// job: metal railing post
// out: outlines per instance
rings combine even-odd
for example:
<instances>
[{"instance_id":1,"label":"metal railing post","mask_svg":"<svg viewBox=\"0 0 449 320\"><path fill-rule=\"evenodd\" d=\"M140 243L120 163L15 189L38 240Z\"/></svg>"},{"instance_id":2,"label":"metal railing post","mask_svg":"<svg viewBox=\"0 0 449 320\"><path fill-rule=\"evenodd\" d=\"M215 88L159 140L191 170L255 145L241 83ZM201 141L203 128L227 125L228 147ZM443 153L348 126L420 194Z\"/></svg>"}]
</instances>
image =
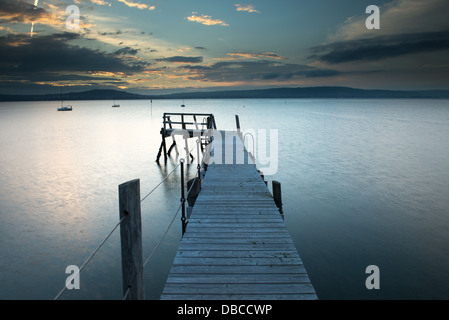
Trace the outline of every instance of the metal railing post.
<instances>
[{"instance_id":1,"label":"metal railing post","mask_svg":"<svg viewBox=\"0 0 449 320\"><path fill-rule=\"evenodd\" d=\"M198 138L197 143L197 168L198 182L202 181L201 180L201 170L200 157L200 146L201 142L200 138Z\"/></svg>"},{"instance_id":2,"label":"metal railing post","mask_svg":"<svg viewBox=\"0 0 449 320\"><path fill-rule=\"evenodd\" d=\"M182 214L181 218L182 226L182 236L184 235L186 228L186 224L185 205L185 192L184 173L184 159L181 159L180 161L181 173L181 200L180 198L181 204Z\"/></svg>"}]
</instances>

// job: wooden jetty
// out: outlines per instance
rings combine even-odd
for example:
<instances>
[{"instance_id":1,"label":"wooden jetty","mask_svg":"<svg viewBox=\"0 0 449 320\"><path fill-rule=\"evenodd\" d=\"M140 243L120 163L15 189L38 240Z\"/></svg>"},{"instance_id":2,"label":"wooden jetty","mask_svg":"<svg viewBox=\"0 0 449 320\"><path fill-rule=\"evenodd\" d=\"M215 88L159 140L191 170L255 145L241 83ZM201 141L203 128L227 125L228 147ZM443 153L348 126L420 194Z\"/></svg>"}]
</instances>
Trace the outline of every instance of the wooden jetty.
<instances>
[{"instance_id":1,"label":"wooden jetty","mask_svg":"<svg viewBox=\"0 0 449 320\"><path fill-rule=\"evenodd\" d=\"M270 192L243 144L239 131L233 133L235 138L229 139L230 132L221 132L227 139L222 138L223 159L227 159L226 163L219 164L215 163L209 164L197 198L187 224L186 231L181 241L170 272L160 298L164 300L213 300L232 299L253 300L257 299L270 300L284 300L317 299L316 293L303 264L285 225L283 217ZM212 148L220 142L216 140L211 143ZM245 159L243 164L238 159Z\"/></svg>"},{"instance_id":2,"label":"wooden jetty","mask_svg":"<svg viewBox=\"0 0 449 320\"><path fill-rule=\"evenodd\" d=\"M207 131L217 129L213 114L191 113L163 113L163 126L160 131L162 139L156 160L158 163L163 151L165 162L174 147L178 155L177 145L175 138L176 135L181 135L185 142L185 150L188 155L187 161L190 157L194 158L189 152L187 143L187 139L194 137L197 137L201 139L201 150L204 151L204 147L207 143ZM166 140L170 136L173 140L171 145L167 150Z\"/></svg>"}]
</instances>

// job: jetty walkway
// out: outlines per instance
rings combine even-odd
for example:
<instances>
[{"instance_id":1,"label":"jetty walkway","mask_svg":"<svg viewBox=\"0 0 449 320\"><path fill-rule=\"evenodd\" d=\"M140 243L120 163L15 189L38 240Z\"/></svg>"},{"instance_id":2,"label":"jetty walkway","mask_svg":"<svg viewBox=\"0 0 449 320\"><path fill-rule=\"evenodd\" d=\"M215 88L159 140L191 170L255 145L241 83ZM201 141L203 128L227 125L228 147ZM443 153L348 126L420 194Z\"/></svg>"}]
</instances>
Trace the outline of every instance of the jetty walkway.
<instances>
[{"instance_id":1,"label":"jetty walkway","mask_svg":"<svg viewBox=\"0 0 449 320\"><path fill-rule=\"evenodd\" d=\"M212 142L212 152L222 152L222 164L213 163L208 166L200 191L195 203L164 288L160 298L164 300L203 300L240 299L247 300L262 299L266 300L309 299L317 299L317 295L286 227L283 218L268 188L244 146L239 132L228 132L220 132L229 138ZM229 139L230 134L236 137Z\"/></svg>"}]
</instances>

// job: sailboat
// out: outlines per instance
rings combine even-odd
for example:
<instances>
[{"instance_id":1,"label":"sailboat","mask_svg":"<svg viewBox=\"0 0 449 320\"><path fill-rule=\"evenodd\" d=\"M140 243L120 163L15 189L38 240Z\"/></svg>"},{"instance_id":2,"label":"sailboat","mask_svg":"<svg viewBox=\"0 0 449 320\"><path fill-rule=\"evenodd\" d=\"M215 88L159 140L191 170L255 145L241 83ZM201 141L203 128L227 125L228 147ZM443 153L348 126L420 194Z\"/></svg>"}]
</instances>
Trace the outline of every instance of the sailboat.
<instances>
[{"instance_id":1,"label":"sailboat","mask_svg":"<svg viewBox=\"0 0 449 320\"><path fill-rule=\"evenodd\" d=\"M61 107L57 108L57 111L72 111L72 106L70 105L65 105L65 106L63 105L62 92L62 87L61 89Z\"/></svg>"},{"instance_id":2,"label":"sailboat","mask_svg":"<svg viewBox=\"0 0 449 320\"><path fill-rule=\"evenodd\" d=\"M58 111L72 111L72 106L70 105L67 105L63 106L59 107L61 108L57 108Z\"/></svg>"},{"instance_id":3,"label":"sailboat","mask_svg":"<svg viewBox=\"0 0 449 320\"><path fill-rule=\"evenodd\" d=\"M114 99L114 105L113 103L112 107L120 107L120 104L116 104Z\"/></svg>"},{"instance_id":4,"label":"sailboat","mask_svg":"<svg viewBox=\"0 0 449 320\"><path fill-rule=\"evenodd\" d=\"M184 100L183 98L183 105L182 103L181 107L185 107Z\"/></svg>"},{"instance_id":5,"label":"sailboat","mask_svg":"<svg viewBox=\"0 0 449 320\"><path fill-rule=\"evenodd\" d=\"M114 105L113 103L112 107L120 107L120 104L116 104L115 99L114 97Z\"/></svg>"}]
</instances>

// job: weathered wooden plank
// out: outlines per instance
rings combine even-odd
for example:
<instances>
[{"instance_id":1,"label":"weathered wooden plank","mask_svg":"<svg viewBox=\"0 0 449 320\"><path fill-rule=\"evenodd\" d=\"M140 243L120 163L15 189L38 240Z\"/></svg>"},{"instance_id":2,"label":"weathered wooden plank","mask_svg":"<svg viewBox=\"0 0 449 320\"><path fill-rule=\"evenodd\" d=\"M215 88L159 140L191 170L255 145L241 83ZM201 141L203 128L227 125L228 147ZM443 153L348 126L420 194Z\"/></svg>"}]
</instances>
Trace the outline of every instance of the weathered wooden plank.
<instances>
[{"instance_id":1,"label":"weathered wooden plank","mask_svg":"<svg viewBox=\"0 0 449 320\"><path fill-rule=\"evenodd\" d=\"M209 196L199 197L197 199L202 200L199 203L199 208L203 207L218 206L222 204L226 205L227 202L228 207L238 207L242 205L249 206L256 208L260 207L261 205L265 206L276 207L274 203L272 198L262 199L255 198L241 197L225 197L219 198L221 197L215 197L211 195Z\"/></svg>"},{"instance_id":2,"label":"weathered wooden plank","mask_svg":"<svg viewBox=\"0 0 449 320\"><path fill-rule=\"evenodd\" d=\"M317 298L316 293L308 293L300 294L296 293L290 294L284 293L280 294L276 293L268 294L219 294L192 294L162 294L161 297L162 300L316 300Z\"/></svg>"},{"instance_id":3,"label":"weathered wooden plank","mask_svg":"<svg viewBox=\"0 0 449 320\"><path fill-rule=\"evenodd\" d=\"M192 243L217 244L228 244L229 249L232 249L232 245L252 244L267 248L267 245L278 244L287 244L293 247L293 243L287 239L288 234L279 235L275 233L269 234L269 236L260 234L247 236L238 234L233 236L224 234L217 235L211 234L206 234L197 233L193 234L187 234L187 239L183 242L187 244Z\"/></svg>"},{"instance_id":4,"label":"weathered wooden plank","mask_svg":"<svg viewBox=\"0 0 449 320\"><path fill-rule=\"evenodd\" d=\"M173 264L182 265L200 266L205 265L209 266L215 265L219 266L226 265L233 265L237 266L250 265L263 266L261 265L271 266L280 263L284 265L302 265L302 261L298 258L286 258L282 257L276 258L266 258L244 257L204 257L188 257L176 256Z\"/></svg>"},{"instance_id":5,"label":"weathered wooden plank","mask_svg":"<svg viewBox=\"0 0 449 320\"><path fill-rule=\"evenodd\" d=\"M167 283L163 292L167 294L173 293L176 294L182 293L203 294L224 294L228 293L232 294L241 293L239 294L282 293L305 293L310 294L315 293L313 286L309 283L284 283L283 285L267 283L253 283L249 284L245 283L241 283L219 284L215 283L211 284L205 283L198 283L178 284Z\"/></svg>"},{"instance_id":6,"label":"weathered wooden plank","mask_svg":"<svg viewBox=\"0 0 449 320\"><path fill-rule=\"evenodd\" d=\"M255 244L262 245L278 243L283 243L292 245L294 244L287 240L288 233L287 232L281 235L275 233L265 234L255 234L253 235L249 233L243 234L230 234L232 233L223 234L205 233L207 234L197 233L193 233L186 234L189 240L186 239L185 244L194 242L207 244L218 243L228 244L229 248L234 244ZM193 241L194 239L200 240L202 241Z\"/></svg>"},{"instance_id":7,"label":"weathered wooden plank","mask_svg":"<svg viewBox=\"0 0 449 320\"><path fill-rule=\"evenodd\" d=\"M197 219L231 219L238 220L239 218L252 219L266 219L264 218L273 219L278 218L282 219L277 209L270 209L269 211L253 210L232 211L228 210L216 213L218 210L214 212L210 212L210 210L201 210L203 211L196 210L194 216L191 216L190 220Z\"/></svg>"},{"instance_id":8,"label":"weathered wooden plank","mask_svg":"<svg viewBox=\"0 0 449 320\"><path fill-rule=\"evenodd\" d=\"M196 232L215 235L219 236L223 234L233 234L246 233L250 234L259 233L289 233L285 228L277 227L257 227L259 228L253 227L254 228L248 227L239 227L231 228L233 227L213 228L207 228L197 227L199 228L192 227L189 231L191 234Z\"/></svg>"},{"instance_id":9,"label":"weathered wooden plank","mask_svg":"<svg viewBox=\"0 0 449 320\"><path fill-rule=\"evenodd\" d=\"M238 223L234 222L226 222L222 221L216 222L207 222L195 220L189 220L189 227L191 230L195 228L200 228L203 230L207 230L210 228L234 228L237 226L240 228L280 228L285 230L284 226L281 221L259 222L242 222Z\"/></svg>"},{"instance_id":10,"label":"weathered wooden plank","mask_svg":"<svg viewBox=\"0 0 449 320\"><path fill-rule=\"evenodd\" d=\"M264 266L244 265L219 265L197 266L190 266L180 265L174 264L171 269L171 273L186 274L223 274L221 273L230 274L274 274L278 273L295 274L306 274L306 271L303 265L285 265L279 264L270 266L262 265Z\"/></svg>"},{"instance_id":11,"label":"weathered wooden plank","mask_svg":"<svg viewBox=\"0 0 449 320\"><path fill-rule=\"evenodd\" d=\"M166 282L174 284L181 283L179 284L198 283L206 283L210 284L215 283L221 284L242 283L261 283L272 284L295 283L309 283L309 278L307 274L294 274L296 275L288 274L260 274L256 275L248 274L212 274L190 275L173 274L168 277Z\"/></svg>"},{"instance_id":12,"label":"weathered wooden plank","mask_svg":"<svg viewBox=\"0 0 449 320\"><path fill-rule=\"evenodd\" d=\"M183 240L183 244L187 245L190 244L203 244L207 245L212 244L228 244L228 250L233 250L232 245L242 245L246 244L251 245L258 245L266 249L266 244L286 244L290 245L292 250L295 250L291 238L283 237L282 236L266 238L267 237L253 237L249 239L244 237L230 239L225 237L218 238L210 237L195 237L190 235Z\"/></svg>"},{"instance_id":13,"label":"weathered wooden plank","mask_svg":"<svg viewBox=\"0 0 449 320\"><path fill-rule=\"evenodd\" d=\"M186 238L185 242L190 242L189 238L190 239L202 239L202 242L206 243L210 239L216 239L217 241L228 240L228 242L223 242L230 245L233 243L243 243L262 244L273 243L274 240L279 239L285 239L286 242L289 236L288 231L276 232L257 232L251 233L251 231L245 232L199 232L200 228L195 230L197 232L186 232L185 236Z\"/></svg>"},{"instance_id":14,"label":"weathered wooden plank","mask_svg":"<svg viewBox=\"0 0 449 320\"><path fill-rule=\"evenodd\" d=\"M218 217L212 218L207 215L200 219L196 213L195 217L191 217L189 220L189 225L193 227L193 224L205 224L212 223L216 224L221 223L235 223L240 224L238 223L244 224L256 222L259 223L281 223L284 221L279 217L262 217L264 216L254 218L254 217L249 218L249 217L238 215L227 217Z\"/></svg>"},{"instance_id":15,"label":"weathered wooden plank","mask_svg":"<svg viewBox=\"0 0 449 320\"><path fill-rule=\"evenodd\" d=\"M274 250L278 251L287 250L291 250L293 244L287 243L265 243L261 245L257 243L251 244L253 243L233 243L229 244L223 243L185 243L181 242L179 246L179 250L233 250L231 249L238 250Z\"/></svg>"},{"instance_id":16,"label":"weathered wooden plank","mask_svg":"<svg viewBox=\"0 0 449 320\"><path fill-rule=\"evenodd\" d=\"M292 257L299 258L299 254L296 250L292 249L291 251L283 250L285 251L276 251L274 250L270 251L266 250L262 251L240 250L218 250L214 251L210 250L203 251L195 250L179 250L176 256L189 257L229 257L233 258L242 257L247 257L264 258L268 257L270 258L285 257L283 258Z\"/></svg>"},{"instance_id":17,"label":"weathered wooden plank","mask_svg":"<svg viewBox=\"0 0 449 320\"><path fill-rule=\"evenodd\" d=\"M202 214L206 214L209 218L219 218L225 214L242 216L246 216L250 214L278 216L278 212L277 207L270 206L268 207L252 207L254 206L244 208L237 206L226 206L228 207L222 206L223 207L215 206L195 206L195 214L192 218L199 216L199 218Z\"/></svg>"}]
</instances>

